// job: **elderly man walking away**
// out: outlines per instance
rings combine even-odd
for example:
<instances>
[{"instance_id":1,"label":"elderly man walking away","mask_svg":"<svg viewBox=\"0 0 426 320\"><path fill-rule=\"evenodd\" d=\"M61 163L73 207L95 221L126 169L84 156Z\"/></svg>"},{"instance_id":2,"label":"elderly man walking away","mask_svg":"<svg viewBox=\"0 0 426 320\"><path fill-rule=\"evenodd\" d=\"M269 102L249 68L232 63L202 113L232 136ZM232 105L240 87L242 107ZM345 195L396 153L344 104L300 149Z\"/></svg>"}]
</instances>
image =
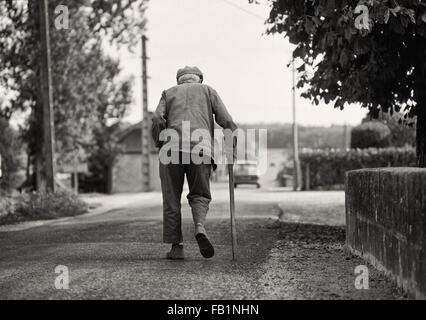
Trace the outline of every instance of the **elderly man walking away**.
<instances>
[{"instance_id":1,"label":"elderly man walking away","mask_svg":"<svg viewBox=\"0 0 426 320\"><path fill-rule=\"evenodd\" d=\"M181 197L185 174L189 187L189 193L187 197L192 213L195 229L195 237L203 257L210 258L214 256L214 249L205 230L205 221L211 200L210 185L210 174L214 164L212 157L212 144L207 143L203 147L203 151L200 155L204 160L200 163L194 163L191 154L198 141L191 141L190 136L184 133L183 122L189 123L191 133L199 128L209 131L212 142L215 120L223 129L237 130L236 126L216 91L210 86L203 84L203 73L196 67L187 67L177 70L177 85L163 92L158 106L153 116L152 134L157 147L161 148L160 131L166 129L173 129L179 136L179 144L171 150L177 150L179 162L163 164L160 157L160 172L163 200L163 242L172 244L172 248L167 254L167 259L184 259L183 239L181 227ZM183 146L190 146L189 149Z\"/></svg>"}]
</instances>

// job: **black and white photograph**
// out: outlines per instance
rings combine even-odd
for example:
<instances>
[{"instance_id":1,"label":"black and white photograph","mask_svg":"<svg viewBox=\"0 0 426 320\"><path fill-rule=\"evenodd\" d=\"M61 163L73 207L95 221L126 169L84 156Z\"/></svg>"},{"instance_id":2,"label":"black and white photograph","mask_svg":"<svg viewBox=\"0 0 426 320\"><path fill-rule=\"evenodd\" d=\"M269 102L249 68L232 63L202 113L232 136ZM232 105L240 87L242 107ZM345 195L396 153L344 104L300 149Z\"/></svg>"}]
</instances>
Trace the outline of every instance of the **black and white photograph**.
<instances>
[{"instance_id":1,"label":"black and white photograph","mask_svg":"<svg viewBox=\"0 0 426 320\"><path fill-rule=\"evenodd\" d=\"M233 318L272 317L296 300L395 301L426 300L426 0L0 0L0 305L17 300L136 300L157 319Z\"/></svg>"}]
</instances>

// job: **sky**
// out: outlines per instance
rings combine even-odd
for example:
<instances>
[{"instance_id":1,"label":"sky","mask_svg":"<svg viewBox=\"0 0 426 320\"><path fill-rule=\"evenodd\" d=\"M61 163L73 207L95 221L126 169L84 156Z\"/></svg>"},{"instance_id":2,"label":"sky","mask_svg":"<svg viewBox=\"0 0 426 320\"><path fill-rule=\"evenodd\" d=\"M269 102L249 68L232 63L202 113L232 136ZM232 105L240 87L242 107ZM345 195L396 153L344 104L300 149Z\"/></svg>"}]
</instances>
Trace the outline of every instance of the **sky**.
<instances>
[{"instance_id":1,"label":"sky","mask_svg":"<svg viewBox=\"0 0 426 320\"><path fill-rule=\"evenodd\" d=\"M149 77L148 90L149 111L156 109L162 91L176 84L175 76L177 69L186 65L199 67L204 72L204 82L216 89L236 122L241 123L287 123L292 121L292 79L291 68L286 67L291 58L292 45L281 35L265 35L266 26L264 22L269 12L268 6L264 5L249 4L247 0L151 0L148 5L147 16L148 21L146 34L148 38L147 51L150 58L147 68ZM356 105L349 106L343 111L334 109L332 104L315 106L308 100L301 98L298 93L296 100L298 122L303 125L359 124L361 120L366 114L365 110ZM141 120L141 63L138 50L133 55L125 50L120 51L117 55L120 59L124 75L135 75L134 92L134 102L125 120L133 123Z\"/></svg>"}]
</instances>

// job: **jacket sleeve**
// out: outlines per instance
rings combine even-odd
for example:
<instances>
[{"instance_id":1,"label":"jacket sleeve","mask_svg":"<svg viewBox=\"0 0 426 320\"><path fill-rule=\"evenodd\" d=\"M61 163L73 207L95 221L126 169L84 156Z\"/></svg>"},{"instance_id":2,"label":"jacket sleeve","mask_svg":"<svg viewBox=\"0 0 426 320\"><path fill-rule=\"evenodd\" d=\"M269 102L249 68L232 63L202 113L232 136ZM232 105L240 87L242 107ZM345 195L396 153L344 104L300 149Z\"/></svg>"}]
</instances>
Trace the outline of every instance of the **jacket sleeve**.
<instances>
[{"instance_id":1,"label":"jacket sleeve","mask_svg":"<svg viewBox=\"0 0 426 320\"><path fill-rule=\"evenodd\" d=\"M166 102L165 93L163 92L159 103L156 110L153 115L152 122L152 127L151 132L154 143L157 148L161 148L163 141L160 141L160 135L161 131L167 128Z\"/></svg>"},{"instance_id":2,"label":"jacket sleeve","mask_svg":"<svg viewBox=\"0 0 426 320\"><path fill-rule=\"evenodd\" d=\"M210 95L214 116L215 114L215 119L218 124L223 128L226 129L230 129L233 131L237 129L237 126L234 122L231 116L228 112L223 102L217 92L213 89L210 90Z\"/></svg>"}]
</instances>

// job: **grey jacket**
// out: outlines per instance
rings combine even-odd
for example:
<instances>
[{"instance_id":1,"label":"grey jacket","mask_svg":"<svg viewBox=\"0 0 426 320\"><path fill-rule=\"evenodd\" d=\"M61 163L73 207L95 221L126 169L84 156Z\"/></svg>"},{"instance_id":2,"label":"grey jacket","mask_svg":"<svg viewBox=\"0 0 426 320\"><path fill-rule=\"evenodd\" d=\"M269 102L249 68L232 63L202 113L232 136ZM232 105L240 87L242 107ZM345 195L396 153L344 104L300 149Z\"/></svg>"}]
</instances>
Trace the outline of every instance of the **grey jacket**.
<instances>
[{"instance_id":1,"label":"grey jacket","mask_svg":"<svg viewBox=\"0 0 426 320\"><path fill-rule=\"evenodd\" d=\"M207 85L198 83L185 83L175 86L167 90L163 91L160 101L153 117L152 133L154 141L157 147L161 147L162 143L159 139L159 134L164 128L173 129L178 132L180 140L179 150L182 151L182 142L189 139L182 136L182 121L189 121L191 134L195 129L207 129L211 134L211 138L213 143L214 121L224 129L236 130L237 127L218 94L213 88ZM193 141L189 141L189 145L193 148L199 142ZM204 145L205 150L209 148L210 154L213 154L212 146Z\"/></svg>"}]
</instances>

